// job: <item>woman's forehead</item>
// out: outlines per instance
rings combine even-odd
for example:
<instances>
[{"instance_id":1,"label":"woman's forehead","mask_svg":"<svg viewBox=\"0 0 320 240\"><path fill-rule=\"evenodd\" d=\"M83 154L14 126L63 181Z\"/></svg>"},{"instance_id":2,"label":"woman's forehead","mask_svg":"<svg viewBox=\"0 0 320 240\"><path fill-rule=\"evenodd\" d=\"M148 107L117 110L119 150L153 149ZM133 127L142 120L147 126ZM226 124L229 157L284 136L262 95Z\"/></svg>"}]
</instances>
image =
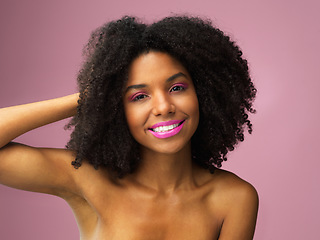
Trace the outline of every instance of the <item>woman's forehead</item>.
<instances>
[{"instance_id":1,"label":"woman's forehead","mask_svg":"<svg viewBox=\"0 0 320 240\"><path fill-rule=\"evenodd\" d=\"M168 54L161 52L156 52L152 51L141 55L135 59L133 61L129 68L127 85L145 82L147 82L153 79L159 79L165 80L176 74L180 73L185 76L189 78L189 73L180 62Z\"/></svg>"}]
</instances>

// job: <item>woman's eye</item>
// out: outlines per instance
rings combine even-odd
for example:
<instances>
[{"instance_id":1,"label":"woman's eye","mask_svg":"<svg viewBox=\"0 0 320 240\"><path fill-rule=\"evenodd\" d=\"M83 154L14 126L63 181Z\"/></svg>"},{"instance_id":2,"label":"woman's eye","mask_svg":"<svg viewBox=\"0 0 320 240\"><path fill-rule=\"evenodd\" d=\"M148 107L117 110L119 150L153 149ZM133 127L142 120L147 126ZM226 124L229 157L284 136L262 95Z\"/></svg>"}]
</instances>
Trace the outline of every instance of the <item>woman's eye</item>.
<instances>
[{"instance_id":1,"label":"woman's eye","mask_svg":"<svg viewBox=\"0 0 320 240\"><path fill-rule=\"evenodd\" d=\"M174 85L170 90L170 92L182 91L186 89L188 87L184 84L176 84L178 85Z\"/></svg>"},{"instance_id":2,"label":"woman's eye","mask_svg":"<svg viewBox=\"0 0 320 240\"><path fill-rule=\"evenodd\" d=\"M130 98L131 101L139 101L147 97L147 95L145 94L136 94L131 97Z\"/></svg>"}]
</instances>

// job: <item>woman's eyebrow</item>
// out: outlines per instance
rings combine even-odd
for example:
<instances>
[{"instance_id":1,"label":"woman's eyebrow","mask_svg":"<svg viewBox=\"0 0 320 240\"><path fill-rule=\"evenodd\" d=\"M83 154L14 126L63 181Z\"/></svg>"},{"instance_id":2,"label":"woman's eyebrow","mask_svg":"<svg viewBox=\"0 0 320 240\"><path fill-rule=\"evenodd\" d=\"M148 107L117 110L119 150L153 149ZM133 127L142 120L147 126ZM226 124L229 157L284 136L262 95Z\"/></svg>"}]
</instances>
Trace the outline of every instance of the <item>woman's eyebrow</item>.
<instances>
[{"instance_id":1,"label":"woman's eyebrow","mask_svg":"<svg viewBox=\"0 0 320 240\"><path fill-rule=\"evenodd\" d=\"M139 84L135 85L132 85L127 87L125 91L125 93L132 89L139 89L147 87L147 85L145 84ZM178 73L177 73L169 77L166 81L167 82L173 81L175 79L181 76L187 77L186 76L184 73L180 72Z\"/></svg>"},{"instance_id":2,"label":"woman's eyebrow","mask_svg":"<svg viewBox=\"0 0 320 240\"><path fill-rule=\"evenodd\" d=\"M184 73L180 72L178 73L177 73L168 78L166 81L167 82L173 81L175 79L181 76L187 77Z\"/></svg>"},{"instance_id":3,"label":"woman's eyebrow","mask_svg":"<svg viewBox=\"0 0 320 240\"><path fill-rule=\"evenodd\" d=\"M132 85L127 87L125 91L125 93L132 89L139 89L147 87L147 85L145 84L139 84L135 85Z\"/></svg>"}]
</instances>

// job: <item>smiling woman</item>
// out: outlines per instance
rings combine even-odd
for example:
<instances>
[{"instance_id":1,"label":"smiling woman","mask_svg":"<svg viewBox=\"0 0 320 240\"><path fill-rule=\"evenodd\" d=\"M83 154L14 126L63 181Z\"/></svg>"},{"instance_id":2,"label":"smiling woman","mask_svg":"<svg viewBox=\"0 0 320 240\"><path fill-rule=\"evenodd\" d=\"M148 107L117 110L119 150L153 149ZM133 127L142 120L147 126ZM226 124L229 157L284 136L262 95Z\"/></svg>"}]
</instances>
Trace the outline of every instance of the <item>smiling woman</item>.
<instances>
[{"instance_id":1,"label":"smiling woman","mask_svg":"<svg viewBox=\"0 0 320 240\"><path fill-rule=\"evenodd\" d=\"M152 149L156 152L175 153L181 150L190 140L196 130L199 120L199 112L197 96L190 76L186 69L176 60L165 53L152 51L143 54L133 61L129 69L127 85L127 90L124 99L124 108L127 121L130 131L134 138L141 146L141 152L145 148Z\"/></svg>"},{"instance_id":2,"label":"smiling woman","mask_svg":"<svg viewBox=\"0 0 320 240\"><path fill-rule=\"evenodd\" d=\"M57 99L0 109L0 182L11 187L56 195L66 200L73 210L78 223L82 239L193 239L247 240L253 238L258 208L258 195L252 186L232 173L218 169L229 151L244 138L243 131L246 126L251 133L252 127L247 114L253 111L252 104L256 91L249 76L247 64L237 46L218 29L213 27L209 21L182 16L166 18L151 25L146 25L129 16L106 24L94 32L85 51L86 61L78 77L80 93ZM72 116L69 128L74 127L67 149L53 149L35 148L10 142L16 137L30 130Z\"/></svg>"}]
</instances>

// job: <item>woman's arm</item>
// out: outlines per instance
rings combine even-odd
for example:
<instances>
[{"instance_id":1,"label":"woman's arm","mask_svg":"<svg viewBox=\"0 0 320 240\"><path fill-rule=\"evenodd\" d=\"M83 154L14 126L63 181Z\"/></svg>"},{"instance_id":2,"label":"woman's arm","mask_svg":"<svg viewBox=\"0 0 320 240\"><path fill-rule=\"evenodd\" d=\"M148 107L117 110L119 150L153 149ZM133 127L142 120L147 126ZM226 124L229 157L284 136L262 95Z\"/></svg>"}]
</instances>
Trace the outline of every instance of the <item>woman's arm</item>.
<instances>
[{"instance_id":1,"label":"woman's arm","mask_svg":"<svg viewBox=\"0 0 320 240\"><path fill-rule=\"evenodd\" d=\"M19 136L31 130L48 124L54 122L73 116L76 112L78 98L79 94L78 93L63 97L44 101L4 108L0 109L0 149L14 139Z\"/></svg>"},{"instance_id":2,"label":"woman's arm","mask_svg":"<svg viewBox=\"0 0 320 240\"><path fill-rule=\"evenodd\" d=\"M219 240L252 240L254 235L255 228L258 210L259 201L257 192L253 186L246 182L242 181L242 183L237 185L232 194L228 196L228 211L227 215L224 220L219 238Z\"/></svg>"},{"instance_id":3,"label":"woman's arm","mask_svg":"<svg viewBox=\"0 0 320 240\"><path fill-rule=\"evenodd\" d=\"M72 178L70 173L74 170L70 163L73 157L72 153L68 150L62 149L35 148L20 144L12 143L11 141L22 134L39 127L57 121L73 116L76 112L78 98L78 94L74 94L67 96L49 100L0 109L0 183L12 187L32 191L43 192L57 195L61 195L66 190L66 186L72 185Z\"/></svg>"}]
</instances>

